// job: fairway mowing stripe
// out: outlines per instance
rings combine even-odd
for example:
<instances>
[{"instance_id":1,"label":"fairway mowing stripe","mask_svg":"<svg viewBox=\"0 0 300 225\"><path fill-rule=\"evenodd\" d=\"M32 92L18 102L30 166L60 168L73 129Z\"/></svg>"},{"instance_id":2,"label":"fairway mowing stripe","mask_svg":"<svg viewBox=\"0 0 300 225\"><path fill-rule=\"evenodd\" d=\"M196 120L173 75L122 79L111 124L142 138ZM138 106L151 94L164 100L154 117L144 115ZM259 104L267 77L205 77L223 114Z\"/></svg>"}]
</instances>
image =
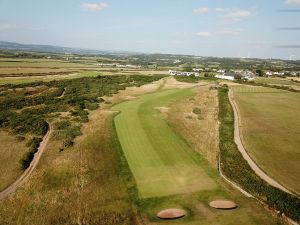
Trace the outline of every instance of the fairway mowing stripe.
<instances>
[{"instance_id":1,"label":"fairway mowing stripe","mask_svg":"<svg viewBox=\"0 0 300 225\"><path fill-rule=\"evenodd\" d=\"M116 116L114 120L118 137L128 163L136 181L140 198L163 196L206 190L210 190L216 188L216 184L206 173L201 166L201 163L195 159L191 149L174 133L163 119L159 111L154 108L158 107L165 106L171 103L192 95L192 91L187 89L183 90L173 89L174 90L163 91L145 95L132 101L122 103L111 108L122 112Z\"/></svg>"}]
</instances>

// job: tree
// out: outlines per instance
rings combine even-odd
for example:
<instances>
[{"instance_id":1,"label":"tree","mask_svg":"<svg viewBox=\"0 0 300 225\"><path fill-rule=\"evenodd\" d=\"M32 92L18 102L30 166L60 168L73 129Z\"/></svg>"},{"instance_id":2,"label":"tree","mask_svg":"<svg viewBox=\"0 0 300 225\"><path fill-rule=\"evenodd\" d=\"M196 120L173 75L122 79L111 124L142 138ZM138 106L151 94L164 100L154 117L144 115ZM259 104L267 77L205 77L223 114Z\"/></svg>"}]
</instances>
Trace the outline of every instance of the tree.
<instances>
[{"instance_id":1,"label":"tree","mask_svg":"<svg viewBox=\"0 0 300 225\"><path fill-rule=\"evenodd\" d=\"M263 77L263 71L259 69L257 69L256 72L257 75L261 77L262 75Z\"/></svg>"},{"instance_id":2,"label":"tree","mask_svg":"<svg viewBox=\"0 0 300 225\"><path fill-rule=\"evenodd\" d=\"M234 78L237 80L241 80L242 78L243 77L239 74L234 74Z\"/></svg>"}]
</instances>

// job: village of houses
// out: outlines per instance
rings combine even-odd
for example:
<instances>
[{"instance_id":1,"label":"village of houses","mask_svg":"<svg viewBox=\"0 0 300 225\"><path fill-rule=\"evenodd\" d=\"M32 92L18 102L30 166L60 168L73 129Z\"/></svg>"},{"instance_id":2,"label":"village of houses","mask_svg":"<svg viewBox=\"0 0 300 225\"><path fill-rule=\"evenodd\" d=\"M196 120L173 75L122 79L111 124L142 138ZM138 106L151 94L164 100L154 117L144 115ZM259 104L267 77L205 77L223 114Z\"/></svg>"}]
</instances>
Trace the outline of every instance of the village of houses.
<instances>
[{"instance_id":1,"label":"village of houses","mask_svg":"<svg viewBox=\"0 0 300 225\"><path fill-rule=\"evenodd\" d=\"M210 71L214 72L215 73L214 77L219 79L230 80L232 81L235 80L237 76L235 75L239 74L241 79L250 81L255 79L255 74L249 71L238 70L234 70L231 72L226 72L226 70L224 69L210 69L212 70L205 69L199 68L201 69L193 68L193 72L184 72L173 70L169 70L169 74L173 76L192 76L199 77L201 72Z\"/></svg>"},{"instance_id":2,"label":"village of houses","mask_svg":"<svg viewBox=\"0 0 300 225\"><path fill-rule=\"evenodd\" d=\"M210 72L210 76L220 79L228 80L233 81L237 79L242 80L248 81L252 81L255 80L258 75L258 74L248 70L243 70L239 69L227 71L225 69L207 68L193 68L192 71L186 72L188 71L185 71L169 70L169 75L174 76L191 76L200 77L201 73L205 73ZM271 77L280 77L291 76L293 77L300 76L300 71L296 71L292 72L288 71L264 71L264 76ZM97 66L104 67L110 67L130 69L139 69L144 68L140 65L123 64L115 63L98 63ZM155 64L151 64L147 66L147 69L157 69L157 65Z\"/></svg>"}]
</instances>

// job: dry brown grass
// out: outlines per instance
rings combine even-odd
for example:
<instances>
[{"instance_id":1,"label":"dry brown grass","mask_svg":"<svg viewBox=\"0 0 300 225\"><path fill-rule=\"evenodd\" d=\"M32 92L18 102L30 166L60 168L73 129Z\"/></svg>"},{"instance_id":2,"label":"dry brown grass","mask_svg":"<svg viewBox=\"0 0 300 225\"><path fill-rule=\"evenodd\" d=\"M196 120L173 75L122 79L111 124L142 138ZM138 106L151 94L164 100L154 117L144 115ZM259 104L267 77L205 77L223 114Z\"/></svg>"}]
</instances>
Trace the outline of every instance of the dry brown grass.
<instances>
[{"instance_id":1,"label":"dry brown grass","mask_svg":"<svg viewBox=\"0 0 300 225\"><path fill-rule=\"evenodd\" d=\"M218 122L217 115L218 111L217 90L210 90L210 86L198 86L193 90L197 93L195 96L189 99L185 100L173 105L170 108L167 113L167 120L174 130L178 133L190 144L192 148L198 152L206 159L216 168L217 163L218 143ZM196 107L201 109L201 114L197 114L193 113L193 109Z\"/></svg>"},{"instance_id":2,"label":"dry brown grass","mask_svg":"<svg viewBox=\"0 0 300 225\"><path fill-rule=\"evenodd\" d=\"M159 80L150 84L147 84L140 87L131 87L127 88L124 90L112 96L106 96L102 98L109 104L107 104L102 106L102 108L109 108L114 104L124 101L133 99L140 95L153 92L157 90L163 83L163 80Z\"/></svg>"},{"instance_id":3,"label":"dry brown grass","mask_svg":"<svg viewBox=\"0 0 300 225\"><path fill-rule=\"evenodd\" d=\"M92 113L90 117L90 122L84 126L82 130L84 135L76 139L76 144L74 148L59 152L60 143L53 140L50 142L37 168L27 182L13 194L6 199L0 202L0 224L85 224L132 224L131 219L133 215L128 195L122 179L118 174L116 165L117 153L113 146L111 139L111 129L110 125L111 112L107 112L99 110Z\"/></svg>"},{"instance_id":4,"label":"dry brown grass","mask_svg":"<svg viewBox=\"0 0 300 225\"><path fill-rule=\"evenodd\" d=\"M105 110L110 104L103 105L106 106L92 112L89 117L90 121L83 126L82 131L83 135L77 138L73 147L60 152L61 142L52 139L49 143L36 169L27 182L12 195L0 202L0 225L20 224L43 225L64 224L84 224L91 225L98 224L113 225L117 224L124 225L133 225L135 214L132 210L131 201L127 192L126 186L118 170L118 153L111 136L112 132L111 121L113 112ZM124 96L134 96L149 92L154 91L158 88L160 83L156 83L137 88L130 88L110 98L112 104L121 101Z\"/></svg>"},{"instance_id":5,"label":"dry brown grass","mask_svg":"<svg viewBox=\"0 0 300 225\"><path fill-rule=\"evenodd\" d=\"M51 73L56 72L54 73L65 72L74 71L74 69L70 68L20 68L16 67L12 68L6 67L0 67L0 75L18 74L44 74Z\"/></svg>"},{"instance_id":6,"label":"dry brown grass","mask_svg":"<svg viewBox=\"0 0 300 225\"><path fill-rule=\"evenodd\" d=\"M22 172L21 167L19 163L19 161L28 150L28 147L24 146L26 145L26 140L22 141L18 141L15 136L9 134L8 132L4 131L0 131L0 157L1 155L0 162L0 191L4 190L5 188L11 184L20 176Z\"/></svg>"}]
</instances>

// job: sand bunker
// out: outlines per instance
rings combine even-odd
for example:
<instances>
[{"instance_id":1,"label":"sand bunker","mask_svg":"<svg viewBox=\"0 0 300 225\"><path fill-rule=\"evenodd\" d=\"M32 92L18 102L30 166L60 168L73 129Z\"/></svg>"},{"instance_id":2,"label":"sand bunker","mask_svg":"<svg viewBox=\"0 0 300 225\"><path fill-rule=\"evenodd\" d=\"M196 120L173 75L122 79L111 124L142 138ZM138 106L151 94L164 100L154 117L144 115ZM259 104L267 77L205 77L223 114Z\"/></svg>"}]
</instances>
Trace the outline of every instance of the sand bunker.
<instances>
[{"instance_id":1,"label":"sand bunker","mask_svg":"<svg viewBox=\"0 0 300 225\"><path fill-rule=\"evenodd\" d=\"M157 217L161 219L169 220L178 219L183 217L187 214L186 213L185 211L181 209L172 208L170 209L163 210L157 213Z\"/></svg>"},{"instance_id":2,"label":"sand bunker","mask_svg":"<svg viewBox=\"0 0 300 225\"><path fill-rule=\"evenodd\" d=\"M225 209L223 210L233 209L237 208L237 204L231 201L225 200L217 200L210 202L209 205L214 208L219 209Z\"/></svg>"}]
</instances>

